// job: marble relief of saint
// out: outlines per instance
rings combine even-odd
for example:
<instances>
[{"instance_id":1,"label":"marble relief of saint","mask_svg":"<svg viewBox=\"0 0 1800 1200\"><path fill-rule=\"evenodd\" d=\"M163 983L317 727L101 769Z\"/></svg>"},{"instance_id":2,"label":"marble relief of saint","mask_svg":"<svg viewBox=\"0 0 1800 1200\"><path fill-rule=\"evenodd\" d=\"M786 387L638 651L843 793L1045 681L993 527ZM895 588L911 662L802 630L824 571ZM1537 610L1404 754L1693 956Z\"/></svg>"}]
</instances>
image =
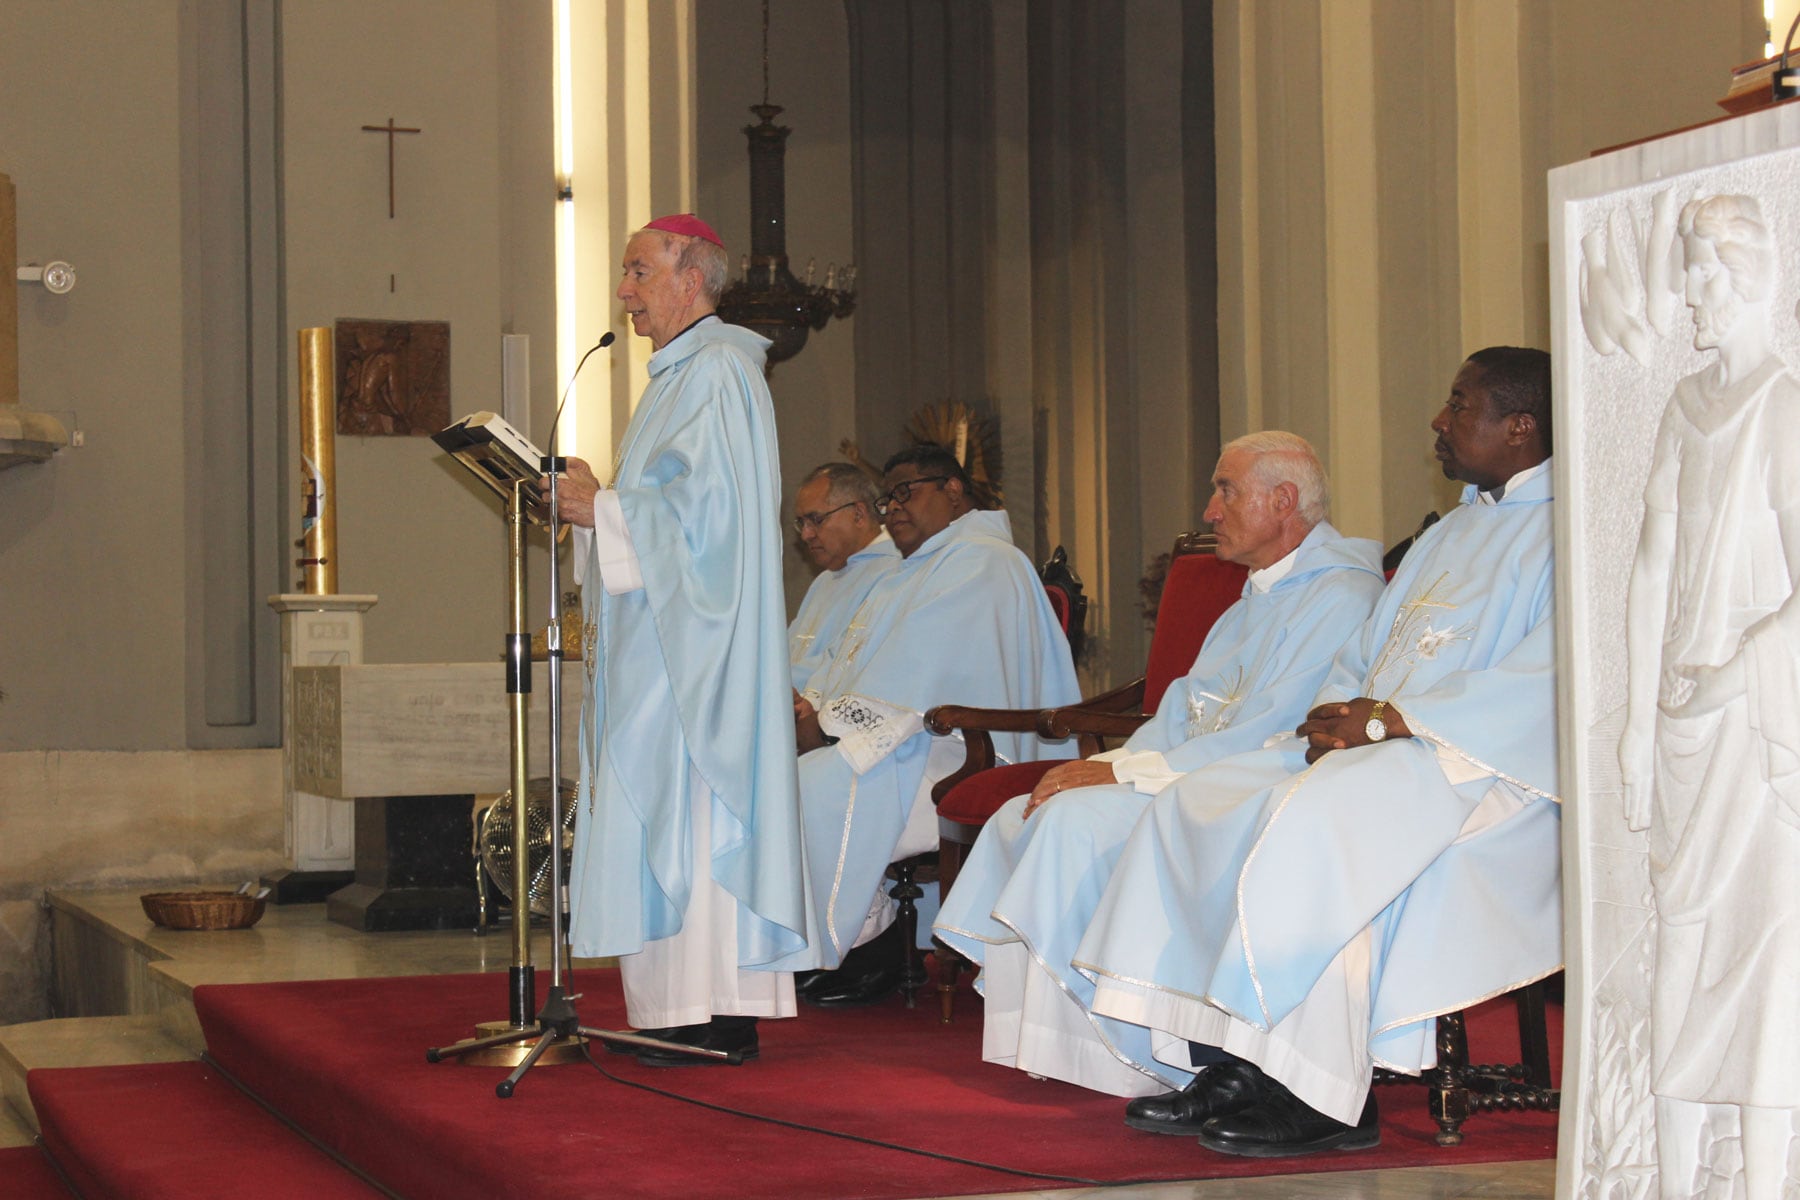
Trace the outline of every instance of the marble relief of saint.
<instances>
[{"instance_id":1,"label":"marble relief of saint","mask_svg":"<svg viewBox=\"0 0 1800 1200\"><path fill-rule=\"evenodd\" d=\"M1681 213L1678 229L1685 255L1685 299L1695 318L1695 349L1715 353L1710 365L1678 382L1658 428L1628 600L1628 703L1620 754L1628 826L1647 832L1656 915L1656 968L1651 997L1652 1084L1662 1197L1691 1196L1699 1190L1704 1129L1720 1105L1737 1111L1747 1200L1780 1197L1796 1110L1800 1108L1800 1026L1793 1001L1800 992L1800 601L1800 384L1771 347L1771 308L1777 263L1774 239L1754 197L1724 194L1692 200Z\"/></svg>"}]
</instances>

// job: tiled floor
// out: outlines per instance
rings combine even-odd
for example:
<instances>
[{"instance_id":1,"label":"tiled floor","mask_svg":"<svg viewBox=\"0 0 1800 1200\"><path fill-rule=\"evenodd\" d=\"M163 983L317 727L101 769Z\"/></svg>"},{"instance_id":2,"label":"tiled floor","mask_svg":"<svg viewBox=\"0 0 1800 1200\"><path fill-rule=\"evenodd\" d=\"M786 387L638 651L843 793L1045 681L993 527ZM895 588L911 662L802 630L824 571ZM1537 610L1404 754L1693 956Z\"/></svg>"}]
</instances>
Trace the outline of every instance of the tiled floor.
<instances>
[{"instance_id":1,"label":"tiled floor","mask_svg":"<svg viewBox=\"0 0 1800 1200\"><path fill-rule=\"evenodd\" d=\"M167 991L184 996L197 984L269 980L318 979L503 970L512 962L511 934L502 929L480 938L464 932L364 935L325 921L322 906L271 907L255 929L225 933L181 933L158 929L145 920L134 891L53 895L59 915L94 932L80 941L84 953L133 956ZM1138 1187L1010 1193L1008 1197L1102 1198L1120 1200L1549 1200L1554 1194L1553 1163L1545 1162L1294 1175L1259 1179L1176 1183ZM0 1105L0 1145L28 1144L33 1131L24 1114L22 1072L37 1066L155 1061L188 1056L166 1029L167 1016L141 1015L0 1027L0 1076L8 1106ZM541 959L545 938L539 934L534 947Z\"/></svg>"},{"instance_id":2,"label":"tiled floor","mask_svg":"<svg viewBox=\"0 0 1800 1200\"><path fill-rule=\"evenodd\" d=\"M1418 1168L1362 1172L1344 1172L1169 1184L1124 1188L1084 1189L963 1198L967 1200L1107 1200L1547 1200L1554 1195L1553 1162L1477 1165L1442 1168Z\"/></svg>"}]
</instances>

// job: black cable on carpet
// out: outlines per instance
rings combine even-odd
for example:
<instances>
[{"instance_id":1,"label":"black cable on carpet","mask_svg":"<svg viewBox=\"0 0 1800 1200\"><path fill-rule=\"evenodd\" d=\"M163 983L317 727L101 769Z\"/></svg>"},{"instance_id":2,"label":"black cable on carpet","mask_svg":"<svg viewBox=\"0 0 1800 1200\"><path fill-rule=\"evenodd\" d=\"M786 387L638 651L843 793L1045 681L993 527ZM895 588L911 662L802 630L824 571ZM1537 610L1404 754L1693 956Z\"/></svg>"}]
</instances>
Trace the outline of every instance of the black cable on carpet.
<instances>
[{"instance_id":1,"label":"black cable on carpet","mask_svg":"<svg viewBox=\"0 0 1800 1200\"><path fill-rule=\"evenodd\" d=\"M589 1042L580 1047L586 1060L606 1078L625 1086L722 1114L895 1151L912 1155L1030 1179L1097 1187L1136 1186L1181 1182L1164 1178L1137 1178L1104 1180L1034 1171L1001 1165L806 1124L779 1117L742 1110L674 1092L622 1077L608 1070L589 1050Z\"/></svg>"}]
</instances>

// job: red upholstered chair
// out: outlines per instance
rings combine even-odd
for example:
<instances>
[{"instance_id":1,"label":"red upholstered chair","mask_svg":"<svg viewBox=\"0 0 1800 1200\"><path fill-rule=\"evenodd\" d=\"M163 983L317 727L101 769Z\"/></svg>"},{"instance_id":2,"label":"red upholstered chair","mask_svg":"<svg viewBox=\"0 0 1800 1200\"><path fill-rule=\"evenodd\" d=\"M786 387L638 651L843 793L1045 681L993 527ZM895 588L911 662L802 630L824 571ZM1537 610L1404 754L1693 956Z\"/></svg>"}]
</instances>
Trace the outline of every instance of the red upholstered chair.
<instances>
[{"instance_id":1,"label":"red upholstered chair","mask_svg":"<svg viewBox=\"0 0 1800 1200\"><path fill-rule=\"evenodd\" d=\"M1144 675L1127 685L1072 706L1047 710L1004 710L941 706L926 713L926 727L939 734L961 731L967 747L963 766L932 789L940 824L938 883L941 898L952 887L968 849L988 819L1010 798L1030 791L1048 770L1067 759L996 765L990 733L997 732L1035 733L1053 741L1075 736L1082 757L1101 751L1108 739L1124 739L1153 714L1168 685L1186 674L1216 619L1242 595L1247 568L1216 559L1211 535L1189 533L1177 539L1162 592ZM939 943L938 980L942 1021L952 1020L954 990L961 966L961 958Z\"/></svg>"}]
</instances>

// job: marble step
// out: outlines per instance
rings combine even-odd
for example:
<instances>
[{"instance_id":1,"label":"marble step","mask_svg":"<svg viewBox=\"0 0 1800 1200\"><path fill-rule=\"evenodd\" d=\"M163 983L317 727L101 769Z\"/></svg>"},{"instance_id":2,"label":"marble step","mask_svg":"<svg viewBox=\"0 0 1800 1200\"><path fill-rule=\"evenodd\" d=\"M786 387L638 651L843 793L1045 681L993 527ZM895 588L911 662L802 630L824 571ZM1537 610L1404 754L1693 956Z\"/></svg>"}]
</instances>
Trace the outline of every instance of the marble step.
<instances>
[{"instance_id":1,"label":"marble step","mask_svg":"<svg viewBox=\"0 0 1800 1200\"><path fill-rule=\"evenodd\" d=\"M26 1072L37 1068L191 1061L197 1056L169 1033L161 1017L140 1015L54 1019L0 1027L0 1094L4 1099L4 1124L0 1126L0 1145L30 1144L39 1126L26 1089Z\"/></svg>"}]
</instances>

